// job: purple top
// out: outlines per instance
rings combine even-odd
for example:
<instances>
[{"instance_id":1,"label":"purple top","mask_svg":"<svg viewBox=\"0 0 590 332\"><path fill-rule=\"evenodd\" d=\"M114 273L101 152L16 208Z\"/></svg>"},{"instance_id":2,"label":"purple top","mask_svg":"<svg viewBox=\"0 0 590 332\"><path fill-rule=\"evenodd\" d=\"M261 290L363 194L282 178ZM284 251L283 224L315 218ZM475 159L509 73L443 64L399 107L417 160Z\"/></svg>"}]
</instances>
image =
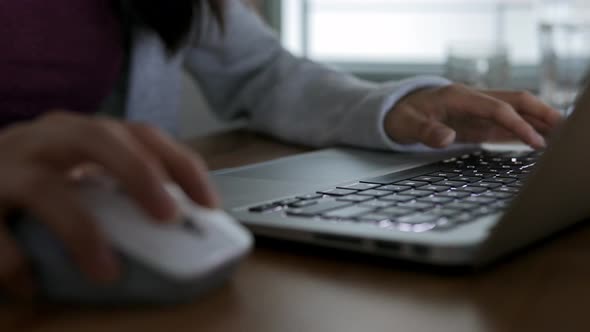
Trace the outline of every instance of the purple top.
<instances>
[{"instance_id":1,"label":"purple top","mask_svg":"<svg viewBox=\"0 0 590 332\"><path fill-rule=\"evenodd\" d=\"M124 59L123 41L120 23L113 10L111 0L9 0L0 2L0 126L17 121L28 120L51 109L58 109L92 113L97 111L102 102L112 91L120 76Z\"/></svg>"}]
</instances>

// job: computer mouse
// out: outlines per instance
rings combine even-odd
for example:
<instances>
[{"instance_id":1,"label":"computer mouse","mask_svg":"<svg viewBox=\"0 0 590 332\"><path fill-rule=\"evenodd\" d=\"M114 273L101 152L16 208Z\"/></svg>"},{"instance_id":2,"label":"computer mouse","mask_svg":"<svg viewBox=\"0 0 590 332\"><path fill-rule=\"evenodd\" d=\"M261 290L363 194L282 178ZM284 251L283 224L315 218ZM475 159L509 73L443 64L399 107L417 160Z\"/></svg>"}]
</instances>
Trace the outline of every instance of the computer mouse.
<instances>
[{"instance_id":1,"label":"computer mouse","mask_svg":"<svg viewBox=\"0 0 590 332\"><path fill-rule=\"evenodd\" d=\"M52 301L93 305L110 304L165 304L191 301L203 293L227 280L240 262L252 247L253 239L250 233L225 212L210 210L200 207L187 198L179 187L168 183L167 190L173 195L182 213L178 220L168 224L157 222L139 208L127 194L111 181L88 181L80 184L78 190L84 204L92 214L119 257L122 268L122 277L112 284L100 285L91 282L81 273L57 238L42 224L29 217L21 222L14 223L14 235L28 256L41 289L41 297Z\"/></svg>"}]
</instances>

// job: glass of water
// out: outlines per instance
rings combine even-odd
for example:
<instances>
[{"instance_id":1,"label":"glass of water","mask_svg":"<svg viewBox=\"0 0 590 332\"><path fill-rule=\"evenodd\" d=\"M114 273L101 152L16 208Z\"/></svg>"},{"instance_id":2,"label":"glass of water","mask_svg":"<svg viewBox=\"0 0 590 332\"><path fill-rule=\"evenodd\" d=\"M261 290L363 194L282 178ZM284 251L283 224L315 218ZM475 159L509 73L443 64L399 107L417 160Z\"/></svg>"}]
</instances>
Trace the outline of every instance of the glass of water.
<instances>
[{"instance_id":1,"label":"glass of water","mask_svg":"<svg viewBox=\"0 0 590 332\"><path fill-rule=\"evenodd\" d=\"M509 83L511 71L508 50L504 45L492 42L488 43L484 42L457 42L449 45L445 70L445 76L454 82L461 83L478 88L499 88L506 87Z\"/></svg>"},{"instance_id":2,"label":"glass of water","mask_svg":"<svg viewBox=\"0 0 590 332\"><path fill-rule=\"evenodd\" d=\"M590 62L590 5L587 1L571 0L544 0L540 2L539 31L541 54L540 79L540 94L542 99L551 105L559 109L568 109L575 100L577 95L587 76Z\"/></svg>"}]
</instances>

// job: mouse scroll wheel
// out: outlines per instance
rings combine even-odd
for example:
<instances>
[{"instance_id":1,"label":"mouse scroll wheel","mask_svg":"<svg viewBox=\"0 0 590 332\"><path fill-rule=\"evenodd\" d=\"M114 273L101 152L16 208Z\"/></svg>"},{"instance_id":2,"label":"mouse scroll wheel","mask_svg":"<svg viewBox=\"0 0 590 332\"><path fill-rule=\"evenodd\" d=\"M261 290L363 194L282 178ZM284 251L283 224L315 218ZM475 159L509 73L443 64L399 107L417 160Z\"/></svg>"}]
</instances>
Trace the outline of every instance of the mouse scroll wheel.
<instances>
[{"instance_id":1,"label":"mouse scroll wheel","mask_svg":"<svg viewBox=\"0 0 590 332\"><path fill-rule=\"evenodd\" d=\"M188 215L185 215L181 217L180 223L183 229L184 229L192 234L196 235L201 236L203 235L203 231L196 221L194 221L192 217Z\"/></svg>"}]
</instances>

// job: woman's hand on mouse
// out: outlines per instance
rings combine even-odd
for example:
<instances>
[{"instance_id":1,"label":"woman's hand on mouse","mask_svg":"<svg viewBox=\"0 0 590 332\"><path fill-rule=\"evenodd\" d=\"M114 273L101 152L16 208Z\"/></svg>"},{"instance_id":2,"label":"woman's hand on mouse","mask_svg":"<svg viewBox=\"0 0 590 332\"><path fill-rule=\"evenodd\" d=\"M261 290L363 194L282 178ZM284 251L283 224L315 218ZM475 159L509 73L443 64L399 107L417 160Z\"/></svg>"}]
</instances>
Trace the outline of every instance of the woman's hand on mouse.
<instances>
[{"instance_id":1,"label":"woman's hand on mouse","mask_svg":"<svg viewBox=\"0 0 590 332\"><path fill-rule=\"evenodd\" d=\"M563 122L560 113L527 92L503 91L481 91L456 84L448 86L418 90L402 99L386 117L385 130L394 141L401 144L421 143L433 148L444 148L456 142L467 143L498 142L518 139L534 148L543 148L546 143L544 138Z\"/></svg>"},{"instance_id":2,"label":"woman's hand on mouse","mask_svg":"<svg viewBox=\"0 0 590 332\"><path fill-rule=\"evenodd\" d=\"M175 181L197 203L203 206L214 208L218 206L218 197L209 183L205 164L194 154L159 131L144 125L124 123L106 119L88 117L61 112L55 112L35 121L6 128L0 132L0 211L0 270L0 287L16 295L29 295L34 285L26 259L9 233L6 223L7 214L16 209L27 210L50 228L63 243L75 262L88 277L97 282L113 281L119 274L117 262L91 215L83 207L76 194L75 185L72 174L81 174L80 169L98 168L118 181L139 205L158 220L166 220L174 217L177 212L174 200L164 188L164 182Z\"/></svg>"}]
</instances>

